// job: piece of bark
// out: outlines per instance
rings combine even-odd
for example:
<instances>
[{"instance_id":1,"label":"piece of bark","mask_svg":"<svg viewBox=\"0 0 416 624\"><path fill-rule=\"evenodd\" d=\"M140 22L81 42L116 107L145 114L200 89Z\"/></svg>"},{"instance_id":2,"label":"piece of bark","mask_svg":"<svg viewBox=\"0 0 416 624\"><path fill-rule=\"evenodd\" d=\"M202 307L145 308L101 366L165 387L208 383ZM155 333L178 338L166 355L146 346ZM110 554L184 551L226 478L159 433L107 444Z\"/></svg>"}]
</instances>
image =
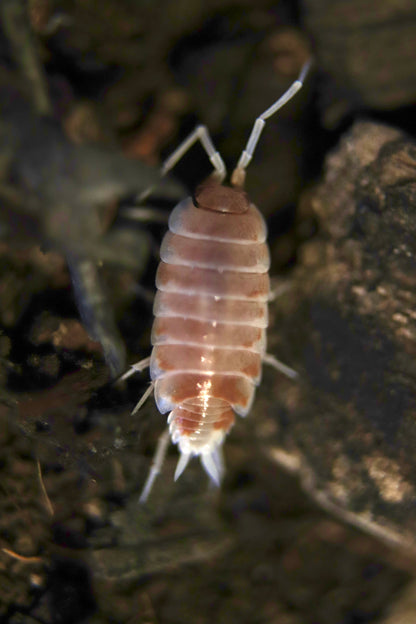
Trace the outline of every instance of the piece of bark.
<instances>
[{"instance_id":1,"label":"piece of bark","mask_svg":"<svg viewBox=\"0 0 416 624\"><path fill-rule=\"evenodd\" d=\"M363 122L355 124L328 160L325 180L311 197L322 228L319 238L305 246L291 289L274 305L270 337L271 349L301 373L298 384L283 382L278 389L271 383L271 396L264 396L264 405L277 425L277 444L267 447L271 457L299 471L305 485L321 503L344 518L392 542L416 549L416 358L416 174L416 145L396 130L382 125Z\"/></svg>"}]
</instances>

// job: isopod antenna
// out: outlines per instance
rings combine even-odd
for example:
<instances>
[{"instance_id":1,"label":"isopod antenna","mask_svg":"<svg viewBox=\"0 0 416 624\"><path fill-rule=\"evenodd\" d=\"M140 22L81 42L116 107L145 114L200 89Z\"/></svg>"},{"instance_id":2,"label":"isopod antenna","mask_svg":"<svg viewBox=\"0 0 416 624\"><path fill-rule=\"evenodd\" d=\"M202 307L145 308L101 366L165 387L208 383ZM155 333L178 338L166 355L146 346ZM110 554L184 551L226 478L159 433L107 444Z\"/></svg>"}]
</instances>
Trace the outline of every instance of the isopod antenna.
<instances>
[{"instance_id":1,"label":"isopod antenna","mask_svg":"<svg viewBox=\"0 0 416 624\"><path fill-rule=\"evenodd\" d=\"M272 116L294 97L298 91L302 88L304 81L312 63L312 59L309 59L303 66L298 77L281 97L277 100L256 119L246 146L241 155L237 165L232 174L231 180L232 186L243 187L246 173L245 171L251 160L262 132L266 124L266 120Z\"/></svg>"}]
</instances>

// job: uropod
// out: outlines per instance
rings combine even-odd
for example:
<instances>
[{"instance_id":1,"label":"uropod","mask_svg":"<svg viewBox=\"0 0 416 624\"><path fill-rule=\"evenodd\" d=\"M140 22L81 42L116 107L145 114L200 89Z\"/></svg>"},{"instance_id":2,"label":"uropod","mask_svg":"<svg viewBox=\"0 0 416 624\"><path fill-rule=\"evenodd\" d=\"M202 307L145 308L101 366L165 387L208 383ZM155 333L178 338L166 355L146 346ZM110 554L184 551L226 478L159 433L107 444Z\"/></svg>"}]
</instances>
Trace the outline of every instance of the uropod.
<instances>
[{"instance_id":1,"label":"uropod","mask_svg":"<svg viewBox=\"0 0 416 624\"><path fill-rule=\"evenodd\" d=\"M180 202L173 210L169 219L169 229L162 242L156 281L157 292L154 304L154 321L151 340L153 348L151 356L133 365L123 378L150 367L151 385L135 407L133 415L153 391L158 409L162 414L168 413L168 428L160 437L150 471L140 498L144 503L163 464L170 438L178 447L180 455L175 474L175 481L186 467L191 457L198 456L210 479L218 486L224 472L222 445L235 420L235 414L245 416L249 413L254 397L256 386L260 383L262 363L268 363L291 378L297 377L297 373L266 352L267 309L270 293L268 272L270 263L266 227L262 215L243 190L245 175L266 120L288 102L301 88L310 65L310 60L302 68L299 76L282 96L256 119L246 146L231 177L231 186L223 186L226 170L223 160L216 150L206 127L200 125L187 137L163 164L161 176L170 171L195 142L200 140L214 168L214 174L196 190L195 195Z\"/></svg>"}]
</instances>

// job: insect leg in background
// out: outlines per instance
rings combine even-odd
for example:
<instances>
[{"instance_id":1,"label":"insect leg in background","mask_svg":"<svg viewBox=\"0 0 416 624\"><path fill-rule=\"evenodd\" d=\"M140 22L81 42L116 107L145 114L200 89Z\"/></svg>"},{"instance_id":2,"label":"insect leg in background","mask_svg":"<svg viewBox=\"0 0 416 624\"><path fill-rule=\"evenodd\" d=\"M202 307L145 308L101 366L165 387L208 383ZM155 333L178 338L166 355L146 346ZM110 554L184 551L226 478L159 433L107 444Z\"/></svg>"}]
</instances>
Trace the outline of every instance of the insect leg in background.
<instances>
[{"instance_id":1,"label":"insect leg in background","mask_svg":"<svg viewBox=\"0 0 416 624\"><path fill-rule=\"evenodd\" d=\"M268 363L292 379L298 374L266 352L267 307L270 291L268 272L270 264L269 252L266 242L266 226L262 215L243 190L246 172L267 119L288 102L300 90L310 65L309 61L303 67L298 78L278 100L256 119L246 146L231 177L231 188L221 184L226 175L226 168L205 126L198 126L180 145L162 166L162 176L169 172L196 141L200 140L215 170L208 180L197 189L193 198L188 197L175 207L169 218L169 230L161 243L161 259L156 278L157 293L155 298L150 365L151 386L134 411L138 409L154 389L157 407L161 413L169 412L168 421L172 442L178 445L180 456L175 475L175 481L186 467L191 456L199 456L204 469L215 484L219 486L223 473L222 442L234 423L235 415L246 416L252 405L256 386L260 384L262 362ZM168 436L166 431L160 438L156 454L140 500L145 501L162 466L168 444ZM149 363L147 358L133 366L133 371L142 369Z\"/></svg>"}]
</instances>

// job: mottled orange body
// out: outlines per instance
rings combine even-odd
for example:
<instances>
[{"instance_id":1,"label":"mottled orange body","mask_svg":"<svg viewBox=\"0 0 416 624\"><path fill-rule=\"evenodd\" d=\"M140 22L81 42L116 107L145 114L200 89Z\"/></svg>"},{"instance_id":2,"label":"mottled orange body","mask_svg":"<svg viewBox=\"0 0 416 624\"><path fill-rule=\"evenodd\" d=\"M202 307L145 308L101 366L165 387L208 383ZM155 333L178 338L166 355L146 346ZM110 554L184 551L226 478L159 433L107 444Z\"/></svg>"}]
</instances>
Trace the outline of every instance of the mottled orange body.
<instances>
[{"instance_id":1,"label":"mottled orange body","mask_svg":"<svg viewBox=\"0 0 416 624\"><path fill-rule=\"evenodd\" d=\"M224 186L226 167L205 126L197 126L162 165L162 176L170 171L196 141L200 141L215 170L209 182L198 188L194 199L188 198L176 206L169 219L169 231L164 237L161 248L161 259L156 278L157 293L154 306L155 319L152 334L153 351L150 360L151 386L136 406L136 412L153 389L160 413L170 412L168 420L172 441L178 445L180 457L174 478L179 476L192 456L199 456L206 471L214 482L219 484L223 471L221 451L222 442L234 423L235 415L247 416L253 401L256 387L260 382L262 362L266 362L293 379L298 374L266 352L267 304L269 297L269 253L266 241L266 225L258 209L251 203L243 189L246 172L267 119L288 102L301 88L310 65L309 60L287 91L256 119L247 143L231 176L231 188ZM144 502L163 463L168 443L168 433L160 438L152 467L140 499ZM149 363L148 358L132 366L134 370L142 370Z\"/></svg>"},{"instance_id":2,"label":"mottled orange body","mask_svg":"<svg viewBox=\"0 0 416 624\"><path fill-rule=\"evenodd\" d=\"M169 222L169 231L162 242L160 263L156 279L157 293L154 308L155 319L152 335L153 348L150 365L151 378L154 383L155 399L160 413L170 412L169 421L172 439L186 460L193 455L199 455L206 470L215 481L220 481L221 465L218 449L234 422L234 412L244 417L249 412L261 374L261 362L266 346L269 254L266 242L266 227L262 216L243 191L211 183L199 188L194 201L188 197L173 210Z\"/></svg>"}]
</instances>

